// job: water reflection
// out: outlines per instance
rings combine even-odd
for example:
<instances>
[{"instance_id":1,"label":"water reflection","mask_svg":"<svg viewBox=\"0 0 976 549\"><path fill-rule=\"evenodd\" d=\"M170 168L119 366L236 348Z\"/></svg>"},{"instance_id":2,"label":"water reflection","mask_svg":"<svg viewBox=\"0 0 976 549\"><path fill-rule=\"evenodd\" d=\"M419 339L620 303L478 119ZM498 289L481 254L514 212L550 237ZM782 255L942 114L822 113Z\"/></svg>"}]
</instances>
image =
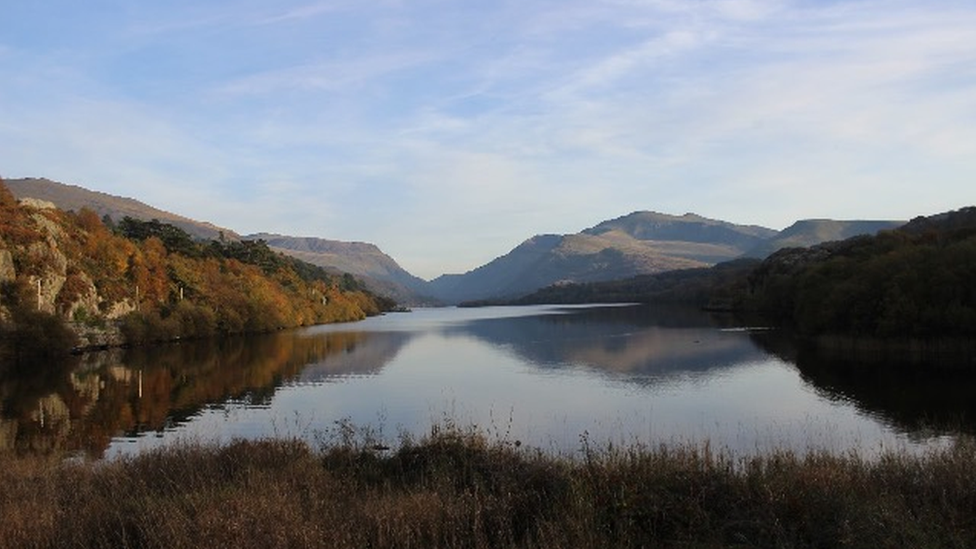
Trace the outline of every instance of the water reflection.
<instances>
[{"instance_id":1,"label":"water reflection","mask_svg":"<svg viewBox=\"0 0 976 549\"><path fill-rule=\"evenodd\" d=\"M976 434L976 400L972 396L976 386L976 374L971 355L963 352L949 352L927 357L905 355L897 356L883 352L871 353L833 350L819 350L809 345L798 345L794 339L774 332L753 334L753 340L764 349L795 365L804 380L827 398L841 402L850 402L865 413L881 420L913 438L964 433Z\"/></svg>"},{"instance_id":2,"label":"water reflection","mask_svg":"<svg viewBox=\"0 0 976 549\"><path fill-rule=\"evenodd\" d=\"M508 414L518 436L544 441L557 438L571 446L582 431L615 430L645 441L657 438L709 438L736 448L758 447L760 437L806 442L812 422L827 433L839 426L855 431L863 444L884 436L890 426L917 439L937 434L975 431L976 406L970 397L975 377L962 371L899 368L836 356L823 357L774 332L735 332L736 320L687 309L633 307L545 307L425 310L370 319L361 323L321 327L270 335L97 353L57 363L0 366L0 451L42 452L63 451L102 456L115 440L167 439L171 433L193 425L235 436L271 436L279 433L274 423L287 416L301 417L304 429L322 429L341 417L369 423L382 414L399 428L420 433L444 407L486 427Z\"/></svg>"},{"instance_id":3,"label":"water reflection","mask_svg":"<svg viewBox=\"0 0 976 549\"><path fill-rule=\"evenodd\" d=\"M704 373L761 359L766 355L745 337L718 329L734 325L734 319L726 315L716 316L685 308L657 308L633 306L597 308L563 311L569 313L513 318L476 320L448 329L445 333L471 335L492 345L511 350L524 360L540 368L587 367L614 377L626 375L633 381L645 384L665 382L667 377L680 376L690 372Z\"/></svg>"},{"instance_id":4,"label":"water reflection","mask_svg":"<svg viewBox=\"0 0 976 549\"><path fill-rule=\"evenodd\" d=\"M295 383L318 383L336 381L350 375L374 375L379 373L385 365L393 359L411 338L409 333L357 331L353 332L329 332L305 336L310 339L326 342L340 348L329 354L325 360L310 361L294 379Z\"/></svg>"},{"instance_id":5,"label":"water reflection","mask_svg":"<svg viewBox=\"0 0 976 549\"><path fill-rule=\"evenodd\" d=\"M192 419L206 406L229 401L244 402L252 406L267 405L284 381L304 378L317 379L328 376L375 374L383 365L382 353L395 354L397 348L384 341L377 348L367 344L370 333L339 333L310 336L297 331L278 334L150 347L125 351L119 350L91 354L61 362L17 365L0 371L0 395L2 399L2 418L0 422L0 450L40 452L65 451L100 456L114 437L163 431ZM370 349L377 361L358 361L345 358L359 349Z\"/></svg>"}]
</instances>

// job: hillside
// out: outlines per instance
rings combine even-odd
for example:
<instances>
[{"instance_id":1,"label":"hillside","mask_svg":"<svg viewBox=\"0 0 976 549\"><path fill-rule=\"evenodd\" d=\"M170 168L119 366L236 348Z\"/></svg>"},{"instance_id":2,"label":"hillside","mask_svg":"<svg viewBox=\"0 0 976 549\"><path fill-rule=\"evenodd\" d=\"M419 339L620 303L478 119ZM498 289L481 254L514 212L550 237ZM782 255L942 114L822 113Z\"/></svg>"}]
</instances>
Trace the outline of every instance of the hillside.
<instances>
[{"instance_id":1,"label":"hillside","mask_svg":"<svg viewBox=\"0 0 976 549\"><path fill-rule=\"evenodd\" d=\"M915 219L898 229L805 248L788 248L771 255L749 277L749 298L746 304L779 323L791 325L806 335L835 334L887 338L932 338L976 335L976 207L966 207L956 211Z\"/></svg>"},{"instance_id":2,"label":"hillside","mask_svg":"<svg viewBox=\"0 0 976 549\"><path fill-rule=\"evenodd\" d=\"M265 240L271 248L311 264L352 274L362 279L371 290L390 297L400 303L411 304L430 303L433 299L427 296L428 283L404 270L396 261L373 244L361 242L348 242L311 237L300 237L263 233L258 233L245 238Z\"/></svg>"},{"instance_id":3,"label":"hillside","mask_svg":"<svg viewBox=\"0 0 976 549\"><path fill-rule=\"evenodd\" d=\"M322 269L273 252L263 242L200 242L178 227L157 221L145 222L125 217L111 231L91 209L71 213L32 200L19 203L0 181L0 344L15 355L62 352L73 346L97 346L209 336L215 334L263 331L328 322L356 320L389 308L393 304L364 291L351 276L335 276Z\"/></svg>"},{"instance_id":4,"label":"hillside","mask_svg":"<svg viewBox=\"0 0 976 549\"><path fill-rule=\"evenodd\" d=\"M842 240L861 235L872 235L884 230L893 229L905 224L905 221L884 221L809 219L798 221L764 242L749 250L744 256L762 259L783 248L798 247L809 247L825 242Z\"/></svg>"},{"instance_id":5,"label":"hillside","mask_svg":"<svg viewBox=\"0 0 976 549\"><path fill-rule=\"evenodd\" d=\"M675 216L653 212L635 212L571 235L540 235L527 240L508 254L463 275L445 275L430 282L434 295L449 302L517 297L553 284L582 283L613 280L680 269L704 267L740 256L777 232L770 229L754 226L737 225L690 214Z\"/></svg>"},{"instance_id":6,"label":"hillside","mask_svg":"<svg viewBox=\"0 0 976 549\"><path fill-rule=\"evenodd\" d=\"M272 248L340 274L346 272L359 276L371 291L404 303L416 303L425 301L421 290L425 283L402 269L388 256L371 244L338 242L324 239L316 244L310 239L263 234L247 236L248 239L260 238L273 239ZM17 199L33 198L49 202L66 211L80 211L83 207L92 210L100 217L108 216L116 222L126 217L146 221L157 220L178 227L194 237L206 241L219 239L222 234L227 241L239 241L243 237L233 230L194 220L153 207L133 199L120 197L40 178L5 179L8 188Z\"/></svg>"},{"instance_id":7,"label":"hillside","mask_svg":"<svg viewBox=\"0 0 976 549\"><path fill-rule=\"evenodd\" d=\"M93 211L100 217L108 216L116 222L127 216L136 219L147 221L155 219L178 227L194 237L204 240L217 240L222 232L227 240L240 240L240 235L229 229L219 227L210 223L198 221L149 206L135 199L115 196L41 178L25 178L23 179L5 179L4 183L17 199L33 198L49 202L66 211L80 211L83 207Z\"/></svg>"}]
</instances>

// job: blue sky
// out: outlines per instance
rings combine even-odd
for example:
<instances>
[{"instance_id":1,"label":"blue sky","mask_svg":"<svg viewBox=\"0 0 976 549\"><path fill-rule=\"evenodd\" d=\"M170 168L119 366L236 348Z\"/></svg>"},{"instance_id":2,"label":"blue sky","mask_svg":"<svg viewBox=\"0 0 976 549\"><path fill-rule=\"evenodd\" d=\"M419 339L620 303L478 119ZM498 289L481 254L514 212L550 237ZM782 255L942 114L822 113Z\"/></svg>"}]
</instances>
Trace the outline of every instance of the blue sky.
<instances>
[{"instance_id":1,"label":"blue sky","mask_svg":"<svg viewBox=\"0 0 976 549\"><path fill-rule=\"evenodd\" d=\"M814 217L900 219L976 204L976 5L972 1L650 0L346 1L119 1L5 0L0 8L0 177L44 177L138 199L161 208L247 233L261 231L375 243L419 277L469 270L501 255L535 233L571 233L638 209L699 215L780 229L797 219Z\"/></svg>"}]
</instances>

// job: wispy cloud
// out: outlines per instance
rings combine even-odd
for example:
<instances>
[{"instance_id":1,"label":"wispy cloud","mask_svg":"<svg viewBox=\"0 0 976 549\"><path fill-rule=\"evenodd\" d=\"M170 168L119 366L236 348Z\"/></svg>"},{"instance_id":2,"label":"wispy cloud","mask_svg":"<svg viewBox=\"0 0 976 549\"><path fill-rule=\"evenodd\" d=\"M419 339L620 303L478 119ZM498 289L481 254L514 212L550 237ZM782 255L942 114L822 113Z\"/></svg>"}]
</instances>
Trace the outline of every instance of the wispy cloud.
<instances>
[{"instance_id":1,"label":"wispy cloud","mask_svg":"<svg viewBox=\"0 0 976 549\"><path fill-rule=\"evenodd\" d=\"M324 14L333 13L356 4L349 2L334 0L333 1L317 2L291 7L287 7L281 12L258 19L256 22L260 24L274 24L320 17Z\"/></svg>"},{"instance_id":2,"label":"wispy cloud","mask_svg":"<svg viewBox=\"0 0 976 549\"><path fill-rule=\"evenodd\" d=\"M685 30L667 32L662 36L649 39L631 48L615 52L591 66L587 67L575 76L572 88L612 88L616 82L625 77L652 70L658 62L672 60L683 53L702 46L703 38L698 34Z\"/></svg>"},{"instance_id":3,"label":"wispy cloud","mask_svg":"<svg viewBox=\"0 0 976 549\"><path fill-rule=\"evenodd\" d=\"M65 33L50 37L29 31L43 23L24 19L23 32L0 37L0 68L6 76L0 95L0 169L7 175L45 175L138 197L247 231L270 230L374 241L407 266L431 277L442 270L466 270L503 253L534 232L573 231L639 208L700 213L736 221L780 226L806 216L895 216L958 206L971 199L976 123L976 7L962 0L813 2L806 0L539 0L486 3L305 1L276 4L224 2L134 5L92 21L93 13L63 1ZM98 37L82 32L96 22Z\"/></svg>"},{"instance_id":4,"label":"wispy cloud","mask_svg":"<svg viewBox=\"0 0 976 549\"><path fill-rule=\"evenodd\" d=\"M359 56L346 60L332 60L266 71L246 76L219 86L215 92L225 94L271 94L294 90L315 91L342 91L346 93L355 93L365 84L371 81L406 71L435 59L436 55L420 52L402 52L400 53L385 53L367 57Z\"/></svg>"}]
</instances>

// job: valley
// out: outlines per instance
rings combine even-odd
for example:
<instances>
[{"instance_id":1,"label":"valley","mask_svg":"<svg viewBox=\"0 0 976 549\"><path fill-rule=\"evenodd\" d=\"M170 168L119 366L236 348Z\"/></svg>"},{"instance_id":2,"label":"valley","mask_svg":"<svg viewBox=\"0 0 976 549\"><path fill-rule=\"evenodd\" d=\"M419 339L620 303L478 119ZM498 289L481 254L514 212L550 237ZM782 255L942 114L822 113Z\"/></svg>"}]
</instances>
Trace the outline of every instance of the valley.
<instances>
[{"instance_id":1,"label":"valley","mask_svg":"<svg viewBox=\"0 0 976 549\"><path fill-rule=\"evenodd\" d=\"M781 231L754 225L740 225L691 214L672 215L642 210L601 222L574 234L541 234L529 237L506 254L464 273L444 274L428 282L408 272L375 244L332 240L313 236L294 236L264 233L242 235L233 230L164 211L130 198L122 198L40 178L8 179L6 183L17 199L32 198L49 202L66 211L86 208L116 221L128 216L145 221L156 219L179 227L198 239L264 240L270 248L339 274L348 273L360 278L370 290L408 306L450 304L480 300L515 299L552 285L612 281L682 269L705 267L741 257L764 258L779 249L791 246L807 246L897 227L905 221L889 220L878 221L800 220Z\"/></svg>"}]
</instances>

